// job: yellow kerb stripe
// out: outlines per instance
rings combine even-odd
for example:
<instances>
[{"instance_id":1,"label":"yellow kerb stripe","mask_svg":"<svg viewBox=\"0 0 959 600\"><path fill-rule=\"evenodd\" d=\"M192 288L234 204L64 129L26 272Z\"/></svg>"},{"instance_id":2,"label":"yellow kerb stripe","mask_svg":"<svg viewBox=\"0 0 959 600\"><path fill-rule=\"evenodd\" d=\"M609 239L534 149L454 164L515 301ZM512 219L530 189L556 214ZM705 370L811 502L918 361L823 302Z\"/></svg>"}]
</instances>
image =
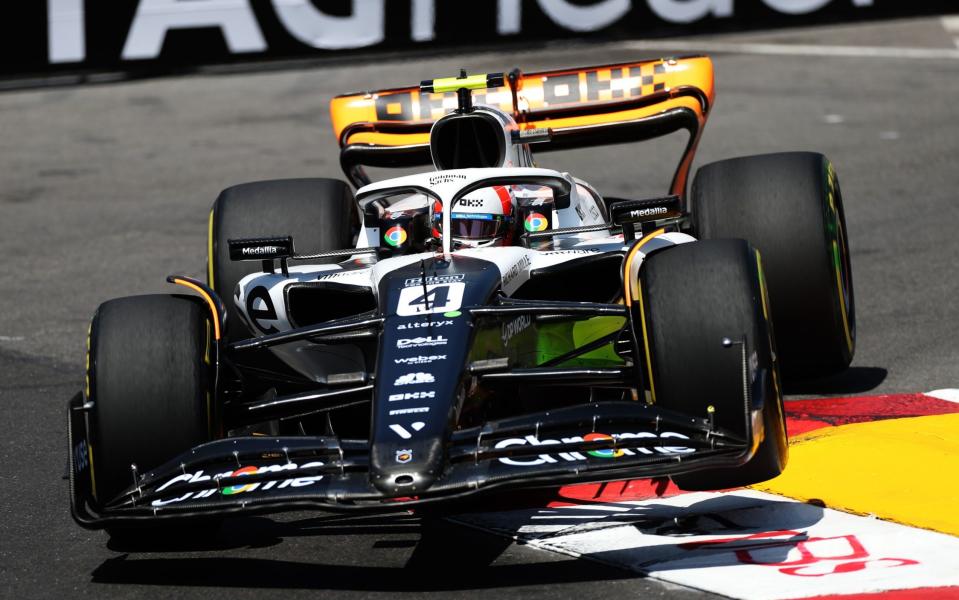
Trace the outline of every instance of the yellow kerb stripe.
<instances>
[{"instance_id":1,"label":"yellow kerb stripe","mask_svg":"<svg viewBox=\"0 0 959 600\"><path fill-rule=\"evenodd\" d=\"M859 514L867 514L909 525L959 536L959 479L952 475L959 472L959 413L885 420L818 429L790 439L790 464L782 474L773 480L751 487L804 501L815 498L836 509Z\"/></svg>"}]
</instances>

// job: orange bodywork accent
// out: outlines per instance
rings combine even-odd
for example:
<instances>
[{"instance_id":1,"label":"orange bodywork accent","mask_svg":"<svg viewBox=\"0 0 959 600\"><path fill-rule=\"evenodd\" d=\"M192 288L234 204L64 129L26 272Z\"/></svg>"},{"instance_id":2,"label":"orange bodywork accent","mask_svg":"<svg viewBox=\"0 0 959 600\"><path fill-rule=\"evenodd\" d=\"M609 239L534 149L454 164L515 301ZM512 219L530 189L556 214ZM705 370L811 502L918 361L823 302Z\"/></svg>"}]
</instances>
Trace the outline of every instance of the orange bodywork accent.
<instances>
[{"instance_id":1,"label":"orange bodywork accent","mask_svg":"<svg viewBox=\"0 0 959 600\"><path fill-rule=\"evenodd\" d=\"M529 113L529 120L520 123L520 128L529 129L548 127L553 129L619 123L652 116L674 108L689 108L698 116L701 130L714 97L713 65L709 57L688 57L675 59L660 59L611 65L525 74L521 80L517 96L520 112ZM369 144L381 146L429 144L429 132L389 133L370 131L356 131L343 138L343 130L356 123L431 123L456 107L456 93L421 94L417 86L334 97L330 104L333 129L341 144ZM514 112L510 89L506 86L473 93L475 104L495 106L508 113ZM658 93L663 99L649 105L619 110L610 110L617 102L640 99ZM596 106L596 112L583 111L569 117L555 114L537 120L536 111ZM689 88L695 88L697 97L688 95Z\"/></svg>"},{"instance_id":2,"label":"orange bodywork accent","mask_svg":"<svg viewBox=\"0 0 959 600\"><path fill-rule=\"evenodd\" d=\"M179 278L173 278L173 283L184 286L197 292L207 303L211 311L211 315L214 326L214 338L218 341L221 337L220 325L216 305L211 297L201 288L192 283Z\"/></svg>"}]
</instances>

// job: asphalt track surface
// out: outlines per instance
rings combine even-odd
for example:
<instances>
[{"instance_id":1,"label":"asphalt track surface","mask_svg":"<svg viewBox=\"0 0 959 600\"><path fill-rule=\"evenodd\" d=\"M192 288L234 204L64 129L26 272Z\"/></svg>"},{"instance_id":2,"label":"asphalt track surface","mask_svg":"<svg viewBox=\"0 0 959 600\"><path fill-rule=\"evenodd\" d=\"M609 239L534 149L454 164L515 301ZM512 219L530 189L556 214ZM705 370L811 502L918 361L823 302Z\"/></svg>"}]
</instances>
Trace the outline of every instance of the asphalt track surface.
<instances>
[{"instance_id":1,"label":"asphalt track surface","mask_svg":"<svg viewBox=\"0 0 959 600\"><path fill-rule=\"evenodd\" d=\"M0 483L0 583L5 597L122 597L157 595L187 598L331 595L354 598L495 596L500 597L711 597L701 592L640 578L633 573L537 550L443 521L393 517L329 523L315 515L236 519L214 538L164 547L124 547L74 525L67 510L65 402L81 385L84 333L99 302L122 295L169 291L163 279L172 272L203 277L207 210L221 187L244 181L297 176L340 176L326 105L332 95L359 89L406 85L458 70L544 69L625 61L661 54L621 42L402 60L374 60L263 73L197 76L84 87L0 93L0 286L0 408L6 431L1 443L4 474ZM918 392L958 386L959 280L954 260L959 254L959 123L959 60L947 54L925 58L847 57L742 53L728 48L715 56L718 85L717 102L699 152L698 164L738 155L794 149L822 150L836 164L843 189L856 289L859 343L853 367L842 376L789 388L790 397ZM571 170L614 196L663 190L679 140L662 144L543 156L542 165ZM938 18L722 37L721 42L956 49Z\"/></svg>"}]
</instances>

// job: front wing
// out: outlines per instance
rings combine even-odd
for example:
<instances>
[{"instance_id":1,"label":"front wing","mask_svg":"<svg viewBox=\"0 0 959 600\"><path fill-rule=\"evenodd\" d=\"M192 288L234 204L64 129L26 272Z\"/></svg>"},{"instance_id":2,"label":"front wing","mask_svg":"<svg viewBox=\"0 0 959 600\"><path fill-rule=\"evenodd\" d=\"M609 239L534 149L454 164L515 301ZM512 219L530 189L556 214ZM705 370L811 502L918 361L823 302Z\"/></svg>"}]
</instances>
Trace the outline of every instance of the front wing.
<instances>
[{"instance_id":1,"label":"front wing","mask_svg":"<svg viewBox=\"0 0 959 600\"><path fill-rule=\"evenodd\" d=\"M714 428L709 421L659 409L640 402L604 402L489 422L485 426L456 431L448 442L445 473L428 489L415 497L389 496L374 488L369 479L369 441L324 437L241 437L218 440L193 448L150 472L140 473L131 468L131 487L114 499L96 498L82 396L78 393L69 405L71 511L76 522L91 529L161 520L313 509L344 512L393 512L431 504L449 505L484 492L512 487L550 487L558 484L667 476L696 470L742 465L752 457L762 433L753 430L750 407L744 401L745 439ZM398 450L396 460L401 464L407 458Z\"/></svg>"}]
</instances>

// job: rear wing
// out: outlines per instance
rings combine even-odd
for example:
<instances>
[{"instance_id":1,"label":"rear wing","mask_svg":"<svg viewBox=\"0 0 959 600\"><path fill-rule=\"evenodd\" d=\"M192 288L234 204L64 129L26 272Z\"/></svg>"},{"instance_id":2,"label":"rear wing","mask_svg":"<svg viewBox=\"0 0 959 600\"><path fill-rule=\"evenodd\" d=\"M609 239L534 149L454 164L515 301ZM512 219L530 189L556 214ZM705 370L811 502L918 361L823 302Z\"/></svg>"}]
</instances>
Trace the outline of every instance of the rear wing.
<instances>
[{"instance_id":1,"label":"rear wing","mask_svg":"<svg viewBox=\"0 0 959 600\"><path fill-rule=\"evenodd\" d=\"M714 98L713 66L709 57L691 56L524 74L514 70L504 86L474 93L474 104L492 106L513 115L522 130L548 130L548 136L538 134L537 152L642 141L686 129L690 137L671 184L669 192L685 198L686 181L695 150ZM430 166L429 134L432 123L457 106L456 92L431 93L421 92L419 86L337 96L330 103L332 123L341 148L341 167L357 188L370 182L362 166L391 167Z\"/></svg>"}]
</instances>

